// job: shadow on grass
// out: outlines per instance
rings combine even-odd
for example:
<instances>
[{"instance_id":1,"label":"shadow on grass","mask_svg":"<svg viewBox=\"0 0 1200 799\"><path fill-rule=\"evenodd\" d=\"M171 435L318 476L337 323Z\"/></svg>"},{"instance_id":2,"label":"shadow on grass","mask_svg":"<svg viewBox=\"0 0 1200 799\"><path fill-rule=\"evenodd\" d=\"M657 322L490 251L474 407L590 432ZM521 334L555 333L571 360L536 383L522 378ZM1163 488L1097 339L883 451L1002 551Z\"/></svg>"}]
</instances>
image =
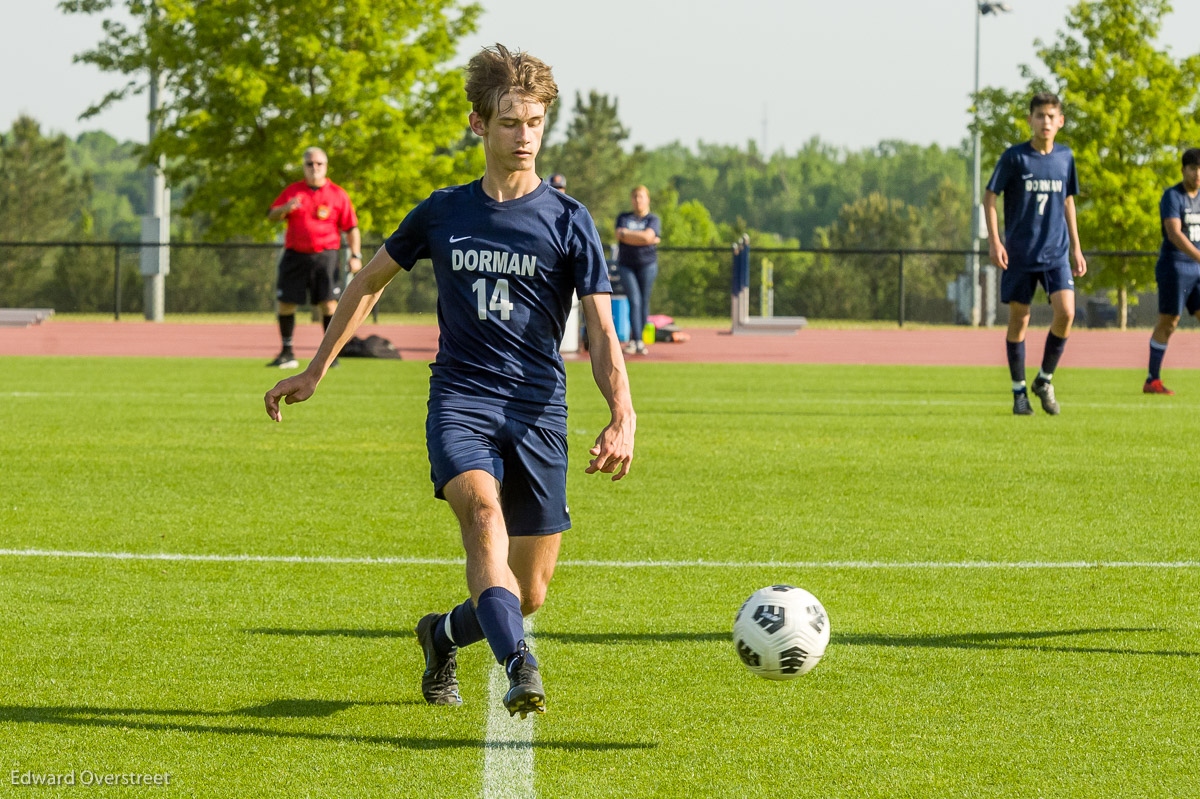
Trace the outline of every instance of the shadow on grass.
<instances>
[{"instance_id":1,"label":"shadow on grass","mask_svg":"<svg viewBox=\"0 0 1200 799\"><path fill-rule=\"evenodd\" d=\"M391 630L385 629L351 629L343 628L321 629L262 628L261 628L253 628L242 631L250 634L307 637L344 637L367 638L411 638L416 636L412 629Z\"/></svg>"},{"instance_id":2,"label":"shadow on grass","mask_svg":"<svg viewBox=\"0 0 1200 799\"><path fill-rule=\"evenodd\" d=\"M648 749L655 748L658 744L637 742L575 741L490 742L482 739L357 735L283 730L227 725L139 721L130 717L154 716L171 718L178 717L310 718L327 716L350 707L368 705L417 705L423 702L348 702L317 700L277 700L261 706L225 711L143 708L119 708L76 706L0 706L0 723L43 724L157 732L179 732L344 743L365 743L399 748L425 750L461 748L473 749L520 748L598 751Z\"/></svg>"},{"instance_id":3,"label":"shadow on grass","mask_svg":"<svg viewBox=\"0 0 1200 799\"><path fill-rule=\"evenodd\" d=\"M1149 633L1164 632L1155 628L1084 628L1057 630L972 633L960 633L944 635L891 635L871 633L856 633L832 634L831 645L966 649L995 649L1094 654L1137 655L1176 657L1200 657L1200 652L1177 650L1151 650L1128 647L1092 647L1030 642L1074 636ZM629 645L659 643L730 642L732 632L664 632L630 633L616 632L582 633L537 631L533 638L573 644L600 645ZM260 634L300 636L343 636L373 638L393 637L397 639L414 635L410 630L296 629L252 629L245 632Z\"/></svg>"},{"instance_id":4,"label":"shadow on grass","mask_svg":"<svg viewBox=\"0 0 1200 799\"><path fill-rule=\"evenodd\" d=\"M549 640L571 643L594 644L631 644L660 642L669 643L674 642L730 640L730 633L659 632L655 633L565 633L536 631L533 636L534 640ZM254 634L308 637L336 636L367 638L411 638L415 634L410 630L306 629L260 628L243 631Z\"/></svg>"},{"instance_id":5,"label":"shadow on grass","mask_svg":"<svg viewBox=\"0 0 1200 799\"><path fill-rule=\"evenodd\" d=\"M1022 650L1069 653L1158 656L1171 657L1200 657L1200 652L1177 650L1153 650L1114 646L1098 647L1029 643L1047 639L1087 635L1128 635L1140 633L1160 633L1164 631L1156 628L1084 628L1080 629L978 633L964 633L934 636L920 635L884 635L867 633L834 635L831 643L843 645L932 648Z\"/></svg>"}]
</instances>

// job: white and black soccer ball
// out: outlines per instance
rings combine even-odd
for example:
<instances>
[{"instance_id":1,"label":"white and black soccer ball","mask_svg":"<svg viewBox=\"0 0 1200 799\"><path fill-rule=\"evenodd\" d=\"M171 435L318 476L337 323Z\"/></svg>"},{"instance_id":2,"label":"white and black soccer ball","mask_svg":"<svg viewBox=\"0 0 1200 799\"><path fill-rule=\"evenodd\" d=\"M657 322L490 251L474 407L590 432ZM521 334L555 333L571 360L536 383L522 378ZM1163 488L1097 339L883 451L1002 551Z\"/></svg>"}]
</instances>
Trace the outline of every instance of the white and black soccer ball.
<instances>
[{"instance_id":1,"label":"white and black soccer ball","mask_svg":"<svg viewBox=\"0 0 1200 799\"><path fill-rule=\"evenodd\" d=\"M738 611L733 628L733 641L739 658L752 673L773 680L793 679L812 670L824 654L830 638L829 620L824 608L814 595L803 589L788 585L775 585L760 589L750 596Z\"/></svg>"}]
</instances>

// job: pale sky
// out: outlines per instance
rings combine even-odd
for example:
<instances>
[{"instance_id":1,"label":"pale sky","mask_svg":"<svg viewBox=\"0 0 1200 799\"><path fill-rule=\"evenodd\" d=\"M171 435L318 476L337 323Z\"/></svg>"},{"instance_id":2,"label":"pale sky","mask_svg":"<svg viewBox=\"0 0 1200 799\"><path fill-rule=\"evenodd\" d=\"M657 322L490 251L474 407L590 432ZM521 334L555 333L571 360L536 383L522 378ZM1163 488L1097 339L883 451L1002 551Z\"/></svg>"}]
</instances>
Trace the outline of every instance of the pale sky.
<instances>
[{"instance_id":1,"label":"pale sky","mask_svg":"<svg viewBox=\"0 0 1200 799\"><path fill-rule=\"evenodd\" d=\"M576 91L596 90L617 98L621 120L631 131L630 141L652 148L676 140L693 147L698 141L742 145L753 138L761 147L765 132L767 149L794 151L814 135L835 146L859 149L889 139L955 147L966 135L968 96L974 84L974 0L819 0L746 0L742 2L627 0L533 4L511 0L481 0L485 10L478 33L461 42L459 63L482 45L497 42L531 52L553 66L564 104L569 110ZM123 77L72 63L72 57L102 39L100 18L61 14L55 0L0 0L9 36L0 52L0 73L6 77L0 96L0 130L8 130L18 113L33 115L48 130L74 136L84 130L103 129L119 138L145 142L147 97L139 95L82 124L77 117L86 107L123 83ZM1037 65L1033 39L1054 40L1075 0L1008 0L1013 13L982 18L981 86L1021 87L1019 64ZM1200 51L1200 1L1178 0L1160 39L1177 57Z\"/></svg>"}]
</instances>

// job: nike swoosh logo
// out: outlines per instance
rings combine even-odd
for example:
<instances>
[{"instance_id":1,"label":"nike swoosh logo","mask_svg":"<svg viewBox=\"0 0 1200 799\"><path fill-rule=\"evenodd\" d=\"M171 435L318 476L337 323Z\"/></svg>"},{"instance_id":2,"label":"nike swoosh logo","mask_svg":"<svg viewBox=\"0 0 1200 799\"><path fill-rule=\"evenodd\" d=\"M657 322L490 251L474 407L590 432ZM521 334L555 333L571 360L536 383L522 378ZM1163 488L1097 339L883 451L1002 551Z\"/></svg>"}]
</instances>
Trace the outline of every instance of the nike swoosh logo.
<instances>
[{"instance_id":1,"label":"nike swoosh logo","mask_svg":"<svg viewBox=\"0 0 1200 799\"><path fill-rule=\"evenodd\" d=\"M456 237L452 236L448 239L451 244L456 243L460 241L472 238L471 236L466 236Z\"/></svg>"},{"instance_id":2,"label":"nike swoosh logo","mask_svg":"<svg viewBox=\"0 0 1200 799\"><path fill-rule=\"evenodd\" d=\"M1024 180L1029 179L1033 177L1033 173L1029 173L1022 176L1023 181Z\"/></svg>"}]
</instances>

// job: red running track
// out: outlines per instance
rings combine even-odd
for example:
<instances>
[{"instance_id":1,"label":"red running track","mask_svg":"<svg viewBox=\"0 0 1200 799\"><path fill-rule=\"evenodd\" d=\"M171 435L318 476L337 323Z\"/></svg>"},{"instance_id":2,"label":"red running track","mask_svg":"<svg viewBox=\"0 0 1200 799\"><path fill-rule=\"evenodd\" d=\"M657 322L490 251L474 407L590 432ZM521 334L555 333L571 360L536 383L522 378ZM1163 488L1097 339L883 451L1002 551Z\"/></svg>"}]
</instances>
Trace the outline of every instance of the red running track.
<instances>
[{"instance_id":1,"label":"red running track","mask_svg":"<svg viewBox=\"0 0 1200 799\"><path fill-rule=\"evenodd\" d=\"M753 334L730 335L725 331L693 330L688 344L654 344L646 357L629 356L647 362L875 364L1005 366L1004 328L974 329L965 327L938 329L808 329L789 335ZM32 355L253 358L268 362L279 350L278 330L274 324L225 324L151 323L143 321L77 322L51 320L28 328L0 328L0 356ZM1064 367L1144 368L1147 363L1149 331L1077 330L1071 336L1061 363ZM359 334L375 333L391 340L407 360L430 361L437 351L437 327L366 324ZM1173 337L1167 357L1167 368L1200 368L1200 333L1182 330ZM299 358L311 357L320 342L322 328L315 324L297 325L294 345ZM1027 340L1027 364L1039 363L1046 330L1031 330Z\"/></svg>"}]
</instances>

